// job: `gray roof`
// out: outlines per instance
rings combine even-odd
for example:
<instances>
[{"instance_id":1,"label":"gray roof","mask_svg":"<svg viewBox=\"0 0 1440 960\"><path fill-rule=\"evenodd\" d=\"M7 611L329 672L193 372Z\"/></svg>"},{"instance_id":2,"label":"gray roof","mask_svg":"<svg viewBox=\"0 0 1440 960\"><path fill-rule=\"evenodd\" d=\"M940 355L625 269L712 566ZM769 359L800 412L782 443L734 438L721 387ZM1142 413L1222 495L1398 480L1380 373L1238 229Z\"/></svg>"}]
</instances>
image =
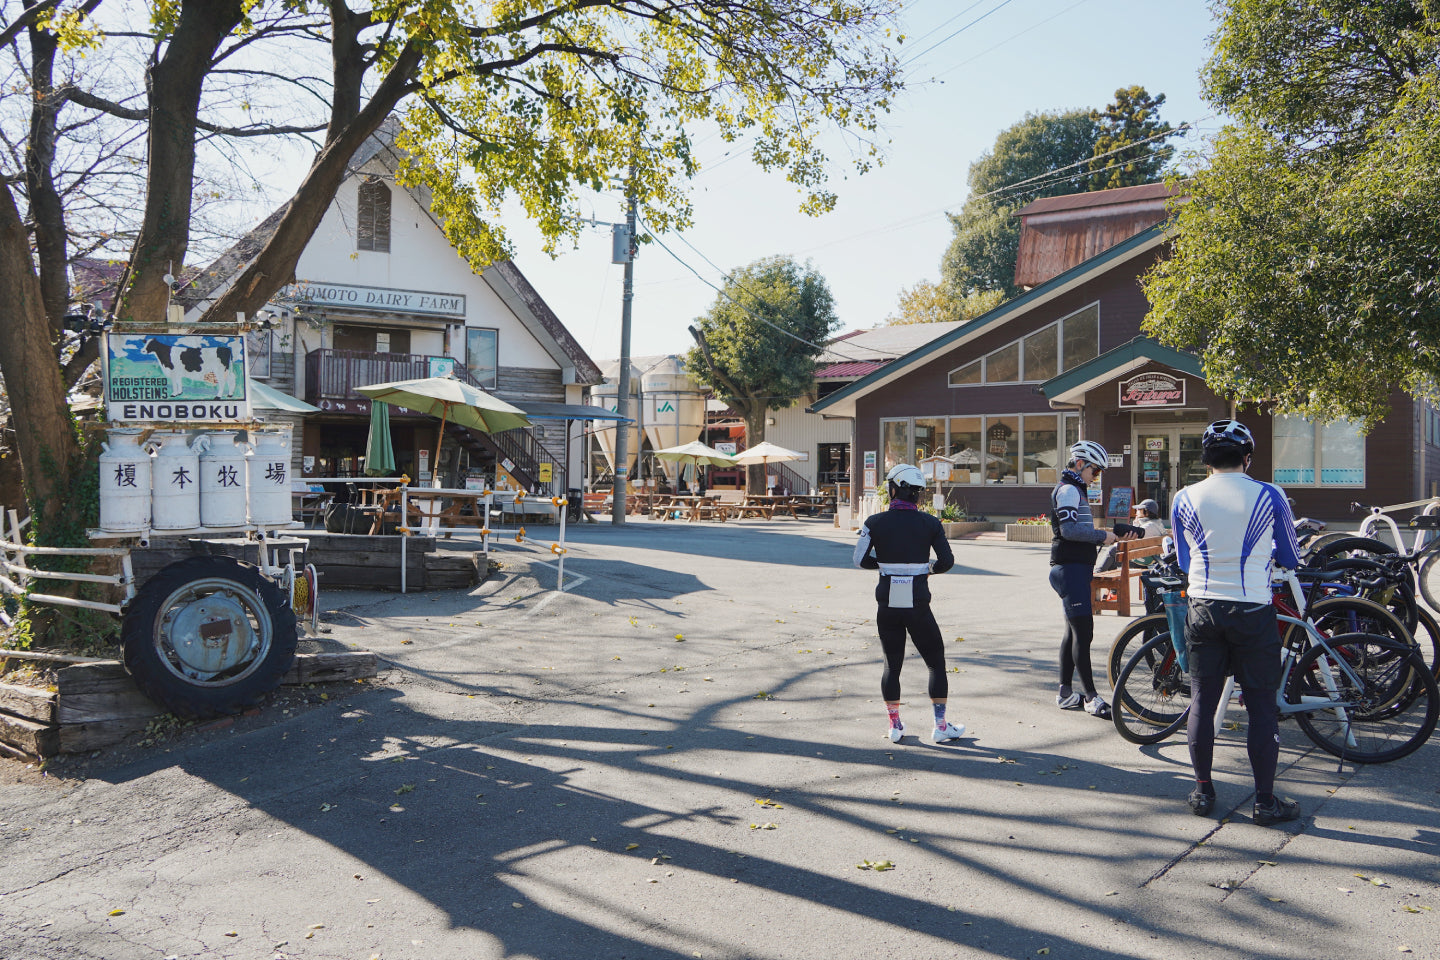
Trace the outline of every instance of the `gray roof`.
<instances>
[{"instance_id":1,"label":"gray roof","mask_svg":"<svg viewBox=\"0 0 1440 960\"><path fill-rule=\"evenodd\" d=\"M817 360L820 365L852 361L887 360L902 356L914 349L961 326L963 321L888 325L844 334L830 341Z\"/></svg>"}]
</instances>

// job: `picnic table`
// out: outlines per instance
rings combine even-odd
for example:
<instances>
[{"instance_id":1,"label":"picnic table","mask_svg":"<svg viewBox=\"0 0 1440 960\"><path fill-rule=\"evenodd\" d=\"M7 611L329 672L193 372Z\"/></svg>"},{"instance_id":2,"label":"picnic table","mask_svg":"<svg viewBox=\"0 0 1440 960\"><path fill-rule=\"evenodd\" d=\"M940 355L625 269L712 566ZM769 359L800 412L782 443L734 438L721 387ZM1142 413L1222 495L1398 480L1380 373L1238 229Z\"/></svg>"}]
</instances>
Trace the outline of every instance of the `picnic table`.
<instances>
[{"instance_id":1,"label":"picnic table","mask_svg":"<svg viewBox=\"0 0 1440 960\"><path fill-rule=\"evenodd\" d=\"M774 518L775 513L788 513L792 518L799 519L798 506L793 495L757 494L749 494L739 506L733 509L741 517L748 515L758 516L768 520Z\"/></svg>"},{"instance_id":2,"label":"picnic table","mask_svg":"<svg viewBox=\"0 0 1440 960\"><path fill-rule=\"evenodd\" d=\"M836 496L832 493L819 493L817 494L801 494L793 495L792 500L797 509L805 510L811 516L819 516L827 512L833 512L836 508Z\"/></svg>"},{"instance_id":3,"label":"picnic table","mask_svg":"<svg viewBox=\"0 0 1440 960\"><path fill-rule=\"evenodd\" d=\"M392 509L398 511L403 493L409 506L405 526L427 526L433 533L440 527L476 526L482 528L486 526L483 502L490 492L452 488L411 487L375 489L371 493L375 514L371 530L372 535L379 534L386 516Z\"/></svg>"},{"instance_id":4,"label":"picnic table","mask_svg":"<svg viewBox=\"0 0 1440 960\"><path fill-rule=\"evenodd\" d=\"M724 522L728 517L729 513L726 507L721 503L718 495L655 495L651 508L651 517L667 521L677 514L686 515L690 521L705 519L714 519Z\"/></svg>"}]
</instances>

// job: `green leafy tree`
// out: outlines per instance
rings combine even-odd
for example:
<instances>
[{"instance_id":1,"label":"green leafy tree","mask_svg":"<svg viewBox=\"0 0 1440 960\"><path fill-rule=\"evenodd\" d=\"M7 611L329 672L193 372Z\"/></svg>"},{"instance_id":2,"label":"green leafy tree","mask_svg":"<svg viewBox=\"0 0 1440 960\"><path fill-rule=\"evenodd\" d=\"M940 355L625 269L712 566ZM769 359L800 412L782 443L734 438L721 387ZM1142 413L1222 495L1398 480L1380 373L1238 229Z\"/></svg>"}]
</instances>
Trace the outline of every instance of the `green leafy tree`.
<instances>
[{"instance_id":1,"label":"green leafy tree","mask_svg":"<svg viewBox=\"0 0 1440 960\"><path fill-rule=\"evenodd\" d=\"M1326 6L1297 0L1233 0L1224 5L1212 56L1203 75L1206 94L1216 107L1238 119L1211 142L1208 161L1186 185L1190 200L1178 208L1174 253L1149 273L1144 286L1153 307L1145 323L1149 332L1171 344L1200 352L1209 383L1232 399L1264 401L1277 409L1327 419L1345 415L1372 423L1386 414L1394 388L1434 396L1440 379L1440 112L1440 6L1431 0Z\"/></svg>"},{"instance_id":2,"label":"green leafy tree","mask_svg":"<svg viewBox=\"0 0 1440 960\"><path fill-rule=\"evenodd\" d=\"M970 320L987 312L1002 303L1005 295L1000 291L973 291L957 299L944 286L928 281L922 281L902 290L898 302L896 312L887 317L885 323L895 325Z\"/></svg>"},{"instance_id":3,"label":"green leafy tree","mask_svg":"<svg viewBox=\"0 0 1440 960\"><path fill-rule=\"evenodd\" d=\"M1089 189L1097 190L1118 188L1156 182L1173 155L1174 148L1164 144L1167 135L1175 131L1172 125L1159 119L1159 111L1166 98L1163 93L1152 98L1144 87L1136 85L1115 90L1115 100L1102 111L1093 112L1092 117L1099 131L1095 143Z\"/></svg>"},{"instance_id":4,"label":"green leafy tree","mask_svg":"<svg viewBox=\"0 0 1440 960\"><path fill-rule=\"evenodd\" d=\"M831 293L824 279L807 264L801 265L787 257L770 257L755 262L732 273L707 313L690 328L698 344L686 357L687 370L729 404L745 420L747 444L752 446L764 441L767 410L787 408L807 393L813 384L817 355L838 326ZM764 467L755 464L747 469L747 489L753 493L764 493Z\"/></svg>"},{"instance_id":5,"label":"green leafy tree","mask_svg":"<svg viewBox=\"0 0 1440 960\"><path fill-rule=\"evenodd\" d=\"M263 137L303 138L316 149L299 187L277 213L268 241L204 310L200 322L232 321L237 313L254 314L287 281L345 177L353 153L393 114L401 117L402 182L427 187L447 235L476 269L510 254L498 213L507 197L516 197L553 245L579 233L579 193L630 167L645 221L660 229L682 228L691 220L685 182L699 169L690 132L697 124L752 143L751 158L795 182L804 212L821 213L834 203L819 137L838 126L856 135L855 166L864 171L880 157L874 131L900 84L889 30L893 0L583 0L515 0L478 4L447 0L163 0L114 6L99 0L37 0L0 9L0 50L14 50L23 77L6 87L6 99L27 109L0 109L0 318L0 357L38 537L46 543L78 476L91 474L65 398L96 359L95 340L78 347L65 331L71 258L89 252L128 263L113 315L119 321L162 322L171 293L166 275L184 276L198 204L197 161L207 150L224 155L265 150ZM78 243L77 218L101 188L83 183L87 164L69 164L80 135L101 143L131 172L133 202L114 205L105 237ZM120 128L96 137L102 123Z\"/></svg>"},{"instance_id":6,"label":"green leafy tree","mask_svg":"<svg viewBox=\"0 0 1440 960\"><path fill-rule=\"evenodd\" d=\"M1081 110L1029 114L1020 122L1001 132L992 148L971 166L969 173L970 196L958 214L949 214L954 235L941 261L942 284L960 298L976 291L1000 291L1006 299L1022 293L1014 279L1021 227L1013 212L1036 199L1155 181L1173 152L1162 139L1138 142L1170 127L1157 119L1165 95L1152 98L1142 86L1117 89L1115 100L1102 111ZM1119 155L1099 155L1132 144Z\"/></svg>"}]
</instances>

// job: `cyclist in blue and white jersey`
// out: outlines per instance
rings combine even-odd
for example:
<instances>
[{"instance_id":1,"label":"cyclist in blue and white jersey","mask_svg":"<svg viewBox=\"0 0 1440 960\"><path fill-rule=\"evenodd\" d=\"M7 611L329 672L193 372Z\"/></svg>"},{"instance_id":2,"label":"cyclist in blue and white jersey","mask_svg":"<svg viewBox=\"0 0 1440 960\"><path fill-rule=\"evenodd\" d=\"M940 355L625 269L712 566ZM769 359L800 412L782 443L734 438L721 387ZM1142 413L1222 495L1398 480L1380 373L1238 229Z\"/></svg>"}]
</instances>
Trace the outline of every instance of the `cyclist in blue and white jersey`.
<instances>
[{"instance_id":1,"label":"cyclist in blue and white jersey","mask_svg":"<svg viewBox=\"0 0 1440 960\"><path fill-rule=\"evenodd\" d=\"M1253 434L1237 420L1221 420L1209 425L1202 438L1203 462L1212 469L1209 478L1180 490L1172 503L1172 525L1181 566L1188 571L1188 609L1185 630L1192 695L1187 734L1196 784L1187 801L1197 816L1210 815L1217 796L1211 778L1216 712L1227 676L1233 674L1242 688L1248 717L1247 745L1255 784L1254 821L1262 826L1299 818L1299 804L1274 795L1274 780L1279 751L1277 693L1281 680L1281 647L1270 587L1274 565L1292 569L1299 564L1293 517L1285 494L1278 487L1247 476L1254 449Z\"/></svg>"},{"instance_id":2,"label":"cyclist in blue and white jersey","mask_svg":"<svg viewBox=\"0 0 1440 960\"><path fill-rule=\"evenodd\" d=\"M1062 601L1066 627L1061 643L1059 662L1059 688L1055 702L1063 709L1084 709L1089 714L1103 719L1111 716L1110 708L1095 688L1090 653L1093 636L1093 611L1091 599L1091 581L1099 548L1116 542L1115 533L1094 527L1086 486L1099 478L1108 463L1108 454L1099 443L1083 439L1070 447L1070 463L1052 493L1050 520L1052 531L1049 582ZM1078 670L1082 692L1075 692L1071 685Z\"/></svg>"}]
</instances>

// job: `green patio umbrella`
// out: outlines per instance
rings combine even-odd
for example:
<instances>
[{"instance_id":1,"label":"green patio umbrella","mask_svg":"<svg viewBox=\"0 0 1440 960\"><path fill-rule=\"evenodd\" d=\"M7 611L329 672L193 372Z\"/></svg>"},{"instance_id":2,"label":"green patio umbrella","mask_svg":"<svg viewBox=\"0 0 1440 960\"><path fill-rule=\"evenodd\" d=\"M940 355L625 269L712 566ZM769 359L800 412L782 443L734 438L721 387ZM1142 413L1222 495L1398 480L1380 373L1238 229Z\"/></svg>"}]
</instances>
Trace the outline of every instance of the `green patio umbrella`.
<instances>
[{"instance_id":1,"label":"green patio umbrella","mask_svg":"<svg viewBox=\"0 0 1440 960\"><path fill-rule=\"evenodd\" d=\"M462 381L452 375L357 387L358 392L372 399L441 418L440 434L436 444L437 459L442 441L446 420L490 434L529 425L530 421L522 410Z\"/></svg>"},{"instance_id":2,"label":"green patio umbrella","mask_svg":"<svg viewBox=\"0 0 1440 960\"><path fill-rule=\"evenodd\" d=\"M372 401L370 423L366 451L366 476L386 476L393 475L396 465L389 425L389 405L381 401Z\"/></svg>"},{"instance_id":3,"label":"green patio umbrella","mask_svg":"<svg viewBox=\"0 0 1440 960\"><path fill-rule=\"evenodd\" d=\"M263 408L305 414L320 412L320 408L271 387L263 382L251 379L247 381L252 408Z\"/></svg>"}]
</instances>

